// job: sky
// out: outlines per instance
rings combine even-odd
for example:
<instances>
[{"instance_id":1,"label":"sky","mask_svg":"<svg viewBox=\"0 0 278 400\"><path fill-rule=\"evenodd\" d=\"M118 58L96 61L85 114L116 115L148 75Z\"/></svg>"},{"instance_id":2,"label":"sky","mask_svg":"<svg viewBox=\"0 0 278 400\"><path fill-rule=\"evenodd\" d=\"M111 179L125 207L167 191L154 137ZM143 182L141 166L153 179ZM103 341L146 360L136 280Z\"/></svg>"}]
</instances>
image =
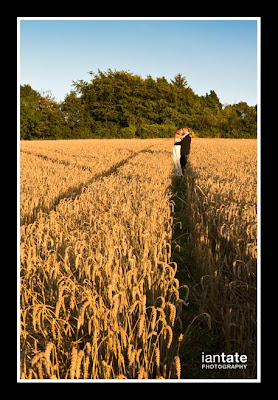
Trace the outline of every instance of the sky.
<instances>
[{"instance_id":1,"label":"sky","mask_svg":"<svg viewBox=\"0 0 278 400\"><path fill-rule=\"evenodd\" d=\"M155 78L164 76L169 82L179 73L186 78L188 84L197 95L204 95L214 89L222 104L233 104L244 100L251 106L257 104L257 25L259 17L243 17L255 19L241 20L185 20L178 17L174 20L163 20L159 19L149 20L66 20L26 19L19 19L19 67L20 85L28 84L41 93L50 91L53 97L58 101L62 101L73 88L72 83L82 79L89 82L92 78L88 71L124 70L144 78L149 75Z\"/></svg>"}]
</instances>

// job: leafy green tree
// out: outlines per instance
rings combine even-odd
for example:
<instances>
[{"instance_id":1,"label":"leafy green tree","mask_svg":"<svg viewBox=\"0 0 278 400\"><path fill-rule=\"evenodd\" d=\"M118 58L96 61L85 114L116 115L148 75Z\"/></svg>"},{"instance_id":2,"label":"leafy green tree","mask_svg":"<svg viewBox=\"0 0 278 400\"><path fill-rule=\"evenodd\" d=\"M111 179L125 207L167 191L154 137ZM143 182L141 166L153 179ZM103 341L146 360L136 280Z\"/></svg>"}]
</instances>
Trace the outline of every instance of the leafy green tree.
<instances>
[{"instance_id":1,"label":"leafy green tree","mask_svg":"<svg viewBox=\"0 0 278 400\"><path fill-rule=\"evenodd\" d=\"M206 106L210 108L215 114L218 114L222 109L222 105L215 91L211 90L209 94L207 92L206 95L204 97L204 101Z\"/></svg>"},{"instance_id":2,"label":"leafy green tree","mask_svg":"<svg viewBox=\"0 0 278 400\"><path fill-rule=\"evenodd\" d=\"M64 116L61 109L61 105L58 103L48 94L44 96L32 89L30 85L23 85L20 89L20 106L21 104L20 110L21 114L20 119L20 128L21 130L20 135L21 139L54 139L67 137L67 127Z\"/></svg>"},{"instance_id":3,"label":"leafy green tree","mask_svg":"<svg viewBox=\"0 0 278 400\"><path fill-rule=\"evenodd\" d=\"M220 128L221 126L221 137L250 138L256 138L257 132L257 116L256 107L248 106L247 102L242 102L232 105L227 105L223 110L221 117Z\"/></svg>"},{"instance_id":4,"label":"leafy green tree","mask_svg":"<svg viewBox=\"0 0 278 400\"><path fill-rule=\"evenodd\" d=\"M38 92L32 89L30 85L24 85L20 87L20 138L23 139L29 140L33 138L38 136L38 134L40 127L41 116L39 108L39 102L41 98Z\"/></svg>"},{"instance_id":5,"label":"leafy green tree","mask_svg":"<svg viewBox=\"0 0 278 400\"><path fill-rule=\"evenodd\" d=\"M67 127L63 112L62 113L61 105L54 100L50 95L45 96L47 97L42 97L39 102L39 107L41 118L40 131L40 135L42 139L61 139L68 136Z\"/></svg>"},{"instance_id":6,"label":"leafy green tree","mask_svg":"<svg viewBox=\"0 0 278 400\"><path fill-rule=\"evenodd\" d=\"M179 73L180 74L177 74L171 82L173 86L173 87L181 89L186 88L188 85L186 78Z\"/></svg>"},{"instance_id":7,"label":"leafy green tree","mask_svg":"<svg viewBox=\"0 0 278 400\"><path fill-rule=\"evenodd\" d=\"M92 133L91 126L90 122L86 115L84 107L81 98L76 95L76 92L72 91L68 94L67 94L62 104L61 109L64 115L65 122L67 127L66 131L68 134L68 138L87 138L92 137Z\"/></svg>"}]
</instances>

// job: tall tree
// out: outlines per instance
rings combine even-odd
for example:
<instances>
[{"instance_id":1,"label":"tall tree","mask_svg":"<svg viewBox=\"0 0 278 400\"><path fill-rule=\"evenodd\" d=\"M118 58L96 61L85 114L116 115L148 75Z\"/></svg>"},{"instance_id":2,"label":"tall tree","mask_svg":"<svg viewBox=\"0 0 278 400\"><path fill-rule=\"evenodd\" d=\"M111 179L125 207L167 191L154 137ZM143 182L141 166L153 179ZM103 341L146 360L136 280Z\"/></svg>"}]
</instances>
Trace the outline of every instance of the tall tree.
<instances>
[{"instance_id":1,"label":"tall tree","mask_svg":"<svg viewBox=\"0 0 278 400\"><path fill-rule=\"evenodd\" d=\"M50 139L61 138L67 136L67 128L62 110L61 105L52 98L50 94L43 95L32 89L30 85L23 85L20 89L20 101L21 109L20 107L21 115L20 121L21 127L21 133L20 135L21 139L31 139L35 138L46 139Z\"/></svg>"},{"instance_id":2,"label":"tall tree","mask_svg":"<svg viewBox=\"0 0 278 400\"><path fill-rule=\"evenodd\" d=\"M181 88L186 88L188 85L186 78L187 77L182 76L179 72L174 78L174 80L171 80L171 82L174 87Z\"/></svg>"},{"instance_id":3,"label":"tall tree","mask_svg":"<svg viewBox=\"0 0 278 400\"><path fill-rule=\"evenodd\" d=\"M40 129L41 114L39 108L39 102L41 98L38 92L32 89L30 85L24 85L20 87L20 138L29 140L34 137L38 137L38 133Z\"/></svg>"},{"instance_id":4,"label":"tall tree","mask_svg":"<svg viewBox=\"0 0 278 400\"><path fill-rule=\"evenodd\" d=\"M209 95L207 92L205 96L204 95L204 100L207 107L208 107L216 114L220 112L222 108L222 105L219 99L219 98L214 90L210 90L210 91Z\"/></svg>"}]
</instances>

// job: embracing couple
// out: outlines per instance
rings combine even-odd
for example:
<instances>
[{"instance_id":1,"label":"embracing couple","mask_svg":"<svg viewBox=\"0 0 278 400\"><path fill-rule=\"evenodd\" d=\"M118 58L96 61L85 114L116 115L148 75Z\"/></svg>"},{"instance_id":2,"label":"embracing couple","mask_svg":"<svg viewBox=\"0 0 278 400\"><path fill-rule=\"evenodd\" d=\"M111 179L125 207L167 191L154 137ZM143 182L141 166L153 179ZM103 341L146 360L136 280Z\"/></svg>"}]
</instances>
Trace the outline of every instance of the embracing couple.
<instances>
[{"instance_id":1,"label":"embracing couple","mask_svg":"<svg viewBox=\"0 0 278 400\"><path fill-rule=\"evenodd\" d=\"M175 175L178 176L183 176L184 171L188 158L190 152L191 138L191 134L188 127L184 127L177 130L174 137L174 142L173 151L172 151L175 168Z\"/></svg>"}]
</instances>

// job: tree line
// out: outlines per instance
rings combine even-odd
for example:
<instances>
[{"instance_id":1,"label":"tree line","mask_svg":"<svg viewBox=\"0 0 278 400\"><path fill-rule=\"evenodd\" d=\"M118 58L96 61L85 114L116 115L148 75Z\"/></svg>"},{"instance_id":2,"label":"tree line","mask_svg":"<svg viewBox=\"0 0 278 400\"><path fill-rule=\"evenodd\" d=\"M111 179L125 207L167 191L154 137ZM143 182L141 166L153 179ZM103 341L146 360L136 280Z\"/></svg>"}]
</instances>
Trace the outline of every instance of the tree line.
<instances>
[{"instance_id":1,"label":"tree line","mask_svg":"<svg viewBox=\"0 0 278 400\"><path fill-rule=\"evenodd\" d=\"M165 77L153 79L150 75L145 78L126 71L113 71L109 69L106 73L100 70L96 73L90 72L92 77L89 83L81 80L72 83L73 89L65 97L63 101L57 102L51 94L41 94L28 85L20 85L20 138L25 140L38 139L114 138L136 138L173 137L174 131L179 127L188 125L197 137L246 138L256 138L257 126L257 106L250 106L245 102L241 102L231 105L222 105L214 89L202 96L197 95L188 84L185 77L180 74L176 75L169 83Z\"/></svg>"}]
</instances>

